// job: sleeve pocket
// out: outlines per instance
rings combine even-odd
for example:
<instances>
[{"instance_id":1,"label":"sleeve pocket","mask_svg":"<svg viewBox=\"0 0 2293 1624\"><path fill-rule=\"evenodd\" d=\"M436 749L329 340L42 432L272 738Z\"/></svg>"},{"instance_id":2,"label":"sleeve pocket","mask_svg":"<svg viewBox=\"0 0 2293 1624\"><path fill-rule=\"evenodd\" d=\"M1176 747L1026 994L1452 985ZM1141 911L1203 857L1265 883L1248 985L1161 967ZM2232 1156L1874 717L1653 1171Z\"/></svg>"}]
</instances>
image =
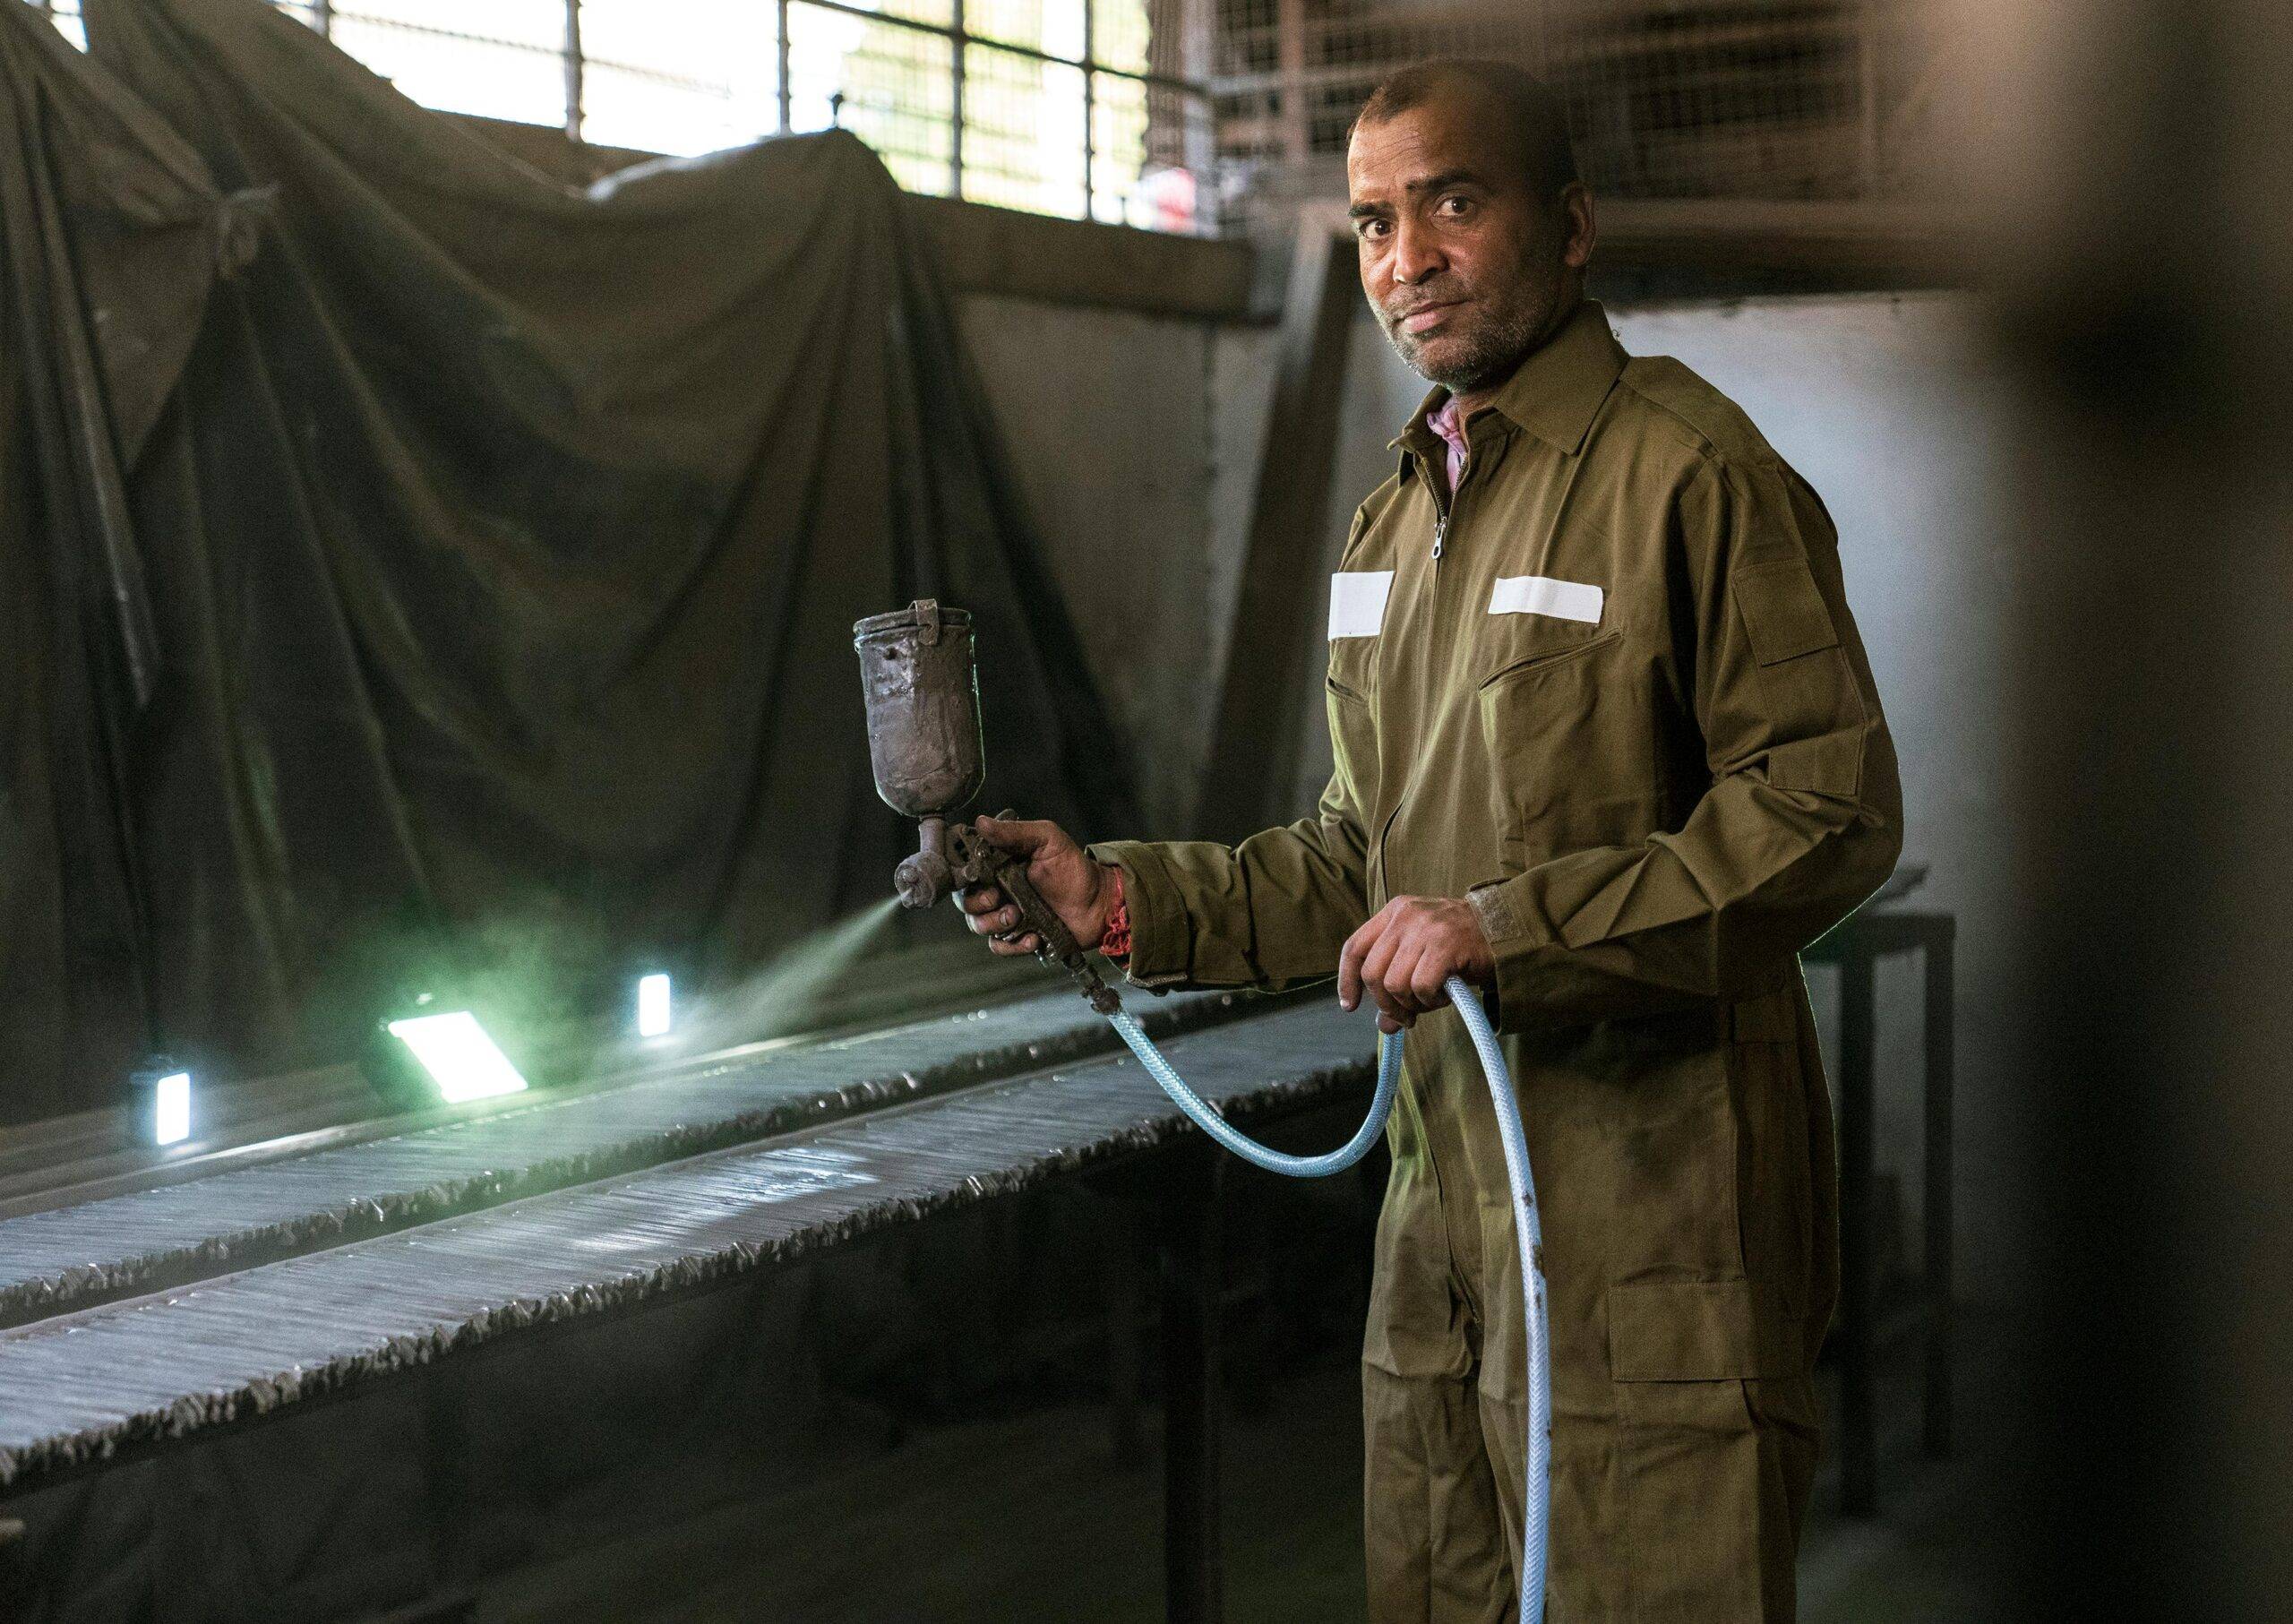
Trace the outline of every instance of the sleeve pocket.
<instances>
[{"instance_id":1,"label":"sleeve pocket","mask_svg":"<svg viewBox=\"0 0 2293 1624\"><path fill-rule=\"evenodd\" d=\"M1774 746L1768 755L1767 781L1773 788L1850 797L1857 794L1860 778L1863 741L1858 733L1835 731Z\"/></svg>"},{"instance_id":2,"label":"sleeve pocket","mask_svg":"<svg viewBox=\"0 0 2293 1624\"><path fill-rule=\"evenodd\" d=\"M1732 592L1757 663L1764 666L1837 646L1838 639L1827 607L1804 558L1794 556L1739 567L1733 575Z\"/></svg>"}]
</instances>

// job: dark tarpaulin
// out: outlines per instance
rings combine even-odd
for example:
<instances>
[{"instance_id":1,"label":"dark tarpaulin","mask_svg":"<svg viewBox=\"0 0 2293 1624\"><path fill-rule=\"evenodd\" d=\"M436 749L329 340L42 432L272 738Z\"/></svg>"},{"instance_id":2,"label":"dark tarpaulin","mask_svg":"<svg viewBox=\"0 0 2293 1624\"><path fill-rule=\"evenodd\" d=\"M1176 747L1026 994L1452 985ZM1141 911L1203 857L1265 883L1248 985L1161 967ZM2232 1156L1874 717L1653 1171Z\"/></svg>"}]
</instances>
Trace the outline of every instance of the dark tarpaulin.
<instances>
[{"instance_id":1,"label":"dark tarpaulin","mask_svg":"<svg viewBox=\"0 0 2293 1624\"><path fill-rule=\"evenodd\" d=\"M90 64L47 39L27 8L7 24L10 458L1 549L14 619L55 639L21 651L9 744L4 900L11 1023L7 1116L111 1101L124 1054L151 1036L243 1069L339 1057L383 996L452 954L477 983L520 991L533 1015L593 1006L622 972L660 960L704 983L730 981L806 931L882 896L906 830L873 800L862 736L850 622L929 593L978 614L996 797L1092 825L1121 819L1128 800L1080 656L1013 500L932 271L882 166L850 135L796 137L566 188L425 109L262 0L90 0ZM72 459L75 401L112 451L121 510L107 521L103 478ZM56 349L73 332L99 358L85 401ZM128 196L40 210L85 172ZM58 128L59 84L116 126Z\"/></svg>"},{"instance_id":2,"label":"dark tarpaulin","mask_svg":"<svg viewBox=\"0 0 2293 1624\"><path fill-rule=\"evenodd\" d=\"M119 1077L142 1024L149 975L147 909L132 828L134 749L160 659L142 556L130 528L125 474L146 445L191 347L214 274L235 261L228 223L236 215L194 154L145 107L81 59L36 12L14 5L0 28L0 1113L23 1119L92 1102L94 1076Z\"/></svg>"}]
</instances>

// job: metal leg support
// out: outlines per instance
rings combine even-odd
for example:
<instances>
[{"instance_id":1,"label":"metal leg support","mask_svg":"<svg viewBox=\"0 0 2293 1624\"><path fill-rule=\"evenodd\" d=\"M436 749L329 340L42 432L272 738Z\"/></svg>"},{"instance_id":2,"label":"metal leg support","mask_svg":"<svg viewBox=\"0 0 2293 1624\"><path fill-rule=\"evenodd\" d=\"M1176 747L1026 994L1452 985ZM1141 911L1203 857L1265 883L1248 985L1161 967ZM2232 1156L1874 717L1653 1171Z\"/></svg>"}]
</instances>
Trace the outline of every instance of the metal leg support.
<instances>
[{"instance_id":1,"label":"metal leg support","mask_svg":"<svg viewBox=\"0 0 2293 1624\"><path fill-rule=\"evenodd\" d=\"M1876 1514L1876 1414L1875 1384L1876 1288L1874 1211L1875 958L1868 951L1851 950L1842 958L1839 1078L1842 1277L1838 1326L1842 1421L1842 1509L1848 1516L1867 1517Z\"/></svg>"},{"instance_id":2,"label":"metal leg support","mask_svg":"<svg viewBox=\"0 0 2293 1624\"><path fill-rule=\"evenodd\" d=\"M1142 1346L1144 1251L1137 1231L1134 1202L1117 1193L1102 1197L1106 1229L1105 1247L1108 1293L1108 1381L1110 1405L1110 1444L1116 1465L1125 1471L1137 1469L1147 1456L1141 1427Z\"/></svg>"},{"instance_id":3,"label":"metal leg support","mask_svg":"<svg viewBox=\"0 0 2293 1624\"><path fill-rule=\"evenodd\" d=\"M1185 1145L1172 1155L1164 1203L1161 1280L1165 1418L1165 1550L1166 1616L1171 1624L1218 1624L1223 1618L1220 1467L1219 1318L1222 1291L1220 1199L1224 1159L1207 1141Z\"/></svg>"},{"instance_id":4,"label":"metal leg support","mask_svg":"<svg viewBox=\"0 0 2293 1624\"><path fill-rule=\"evenodd\" d=\"M1925 1111L1924 1266L1927 1310L1925 1356L1924 1450L1931 1457L1947 1456L1951 1448L1952 1419L1954 1254L1953 1158L1954 1070L1954 942L1948 920L1925 943Z\"/></svg>"},{"instance_id":5,"label":"metal leg support","mask_svg":"<svg viewBox=\"0 0 2293 1624\"><path fill-rule=\"evenodd\" d=\"M26 1524L14 1517L0 1517L0 1617L30 1616L32 1601L25 1546Z\"/></svg>"}]
</instances>

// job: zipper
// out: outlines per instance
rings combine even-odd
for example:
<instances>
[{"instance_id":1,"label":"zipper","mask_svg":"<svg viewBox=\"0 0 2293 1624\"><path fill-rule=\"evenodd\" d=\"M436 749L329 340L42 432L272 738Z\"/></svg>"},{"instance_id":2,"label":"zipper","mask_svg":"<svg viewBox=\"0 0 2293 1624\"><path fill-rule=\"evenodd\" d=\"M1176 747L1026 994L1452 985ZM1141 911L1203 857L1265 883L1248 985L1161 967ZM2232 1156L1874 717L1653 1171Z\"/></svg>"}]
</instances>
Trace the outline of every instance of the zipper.
<instances>
[{"instance_id":1,"label":"zipper","mask_svg":"<svg viewBox=\"0 0 2293 1624\"><path fill-rule=\"evenodd\" d=\"M1466 461L1461 468L1456 486L1450 493L1447 503L1439 504L1430 554L1431 561L1438 565L1443 555L1456 506L1464 487L1470 481L1472 466L1469 452Z\"/></svg>"},{"instance_id":2,"label":"zipper","mask_svg":"<svg viewBox=\"0 0 2293 1624\"><path fill-rule=\"evenodd\" d=\"M1376 869L1380 890L1387 888L1386 849L1392 827L1413 795L1419 780L1419 769L1413 769L1397 789L1393 805L1387 811L1370 846L1370 860ZM1430 554L1433 581L1438 584L1438 567L1444 553L1456 506L1471 477L1470 456L1445 504L1437 501L1437 519ZM1448 650L1440 651L1445 658Z\"/></svg>"}]
</instances>

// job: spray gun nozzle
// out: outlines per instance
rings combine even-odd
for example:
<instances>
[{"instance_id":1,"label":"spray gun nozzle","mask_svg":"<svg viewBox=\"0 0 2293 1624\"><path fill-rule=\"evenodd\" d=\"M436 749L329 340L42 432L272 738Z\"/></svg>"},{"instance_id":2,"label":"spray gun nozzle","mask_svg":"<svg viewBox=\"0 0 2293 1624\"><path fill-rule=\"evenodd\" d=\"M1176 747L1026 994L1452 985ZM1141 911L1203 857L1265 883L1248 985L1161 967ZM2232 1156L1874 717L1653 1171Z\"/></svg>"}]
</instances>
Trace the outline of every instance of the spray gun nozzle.
<instances>
[{"instance_id":1,"label":"spray gun nozzle","mask_svg":"<svg viewBox=\"0 0 2293 1624\"><path fill-rule=\"evenodd\" d=\"M945 861L919 855L904 859L895 871L895 884L900 907L906 909L918 910L934 907L948 894L949 880Z\"/></svg>"},{"instance_id":2,"label":"spray gun nozzle","mask_svg":"<svg viewBox=\"0 0 2293 1624\"><path fill-rule=\"evenodd\" d=\"M956 877L946 853L946 827L944 818L928 817L921 821L919 850L899 863L895 872L895 885L902 907L923 910L935 906L951 892Z\"/></svg>"}]
</instances>

